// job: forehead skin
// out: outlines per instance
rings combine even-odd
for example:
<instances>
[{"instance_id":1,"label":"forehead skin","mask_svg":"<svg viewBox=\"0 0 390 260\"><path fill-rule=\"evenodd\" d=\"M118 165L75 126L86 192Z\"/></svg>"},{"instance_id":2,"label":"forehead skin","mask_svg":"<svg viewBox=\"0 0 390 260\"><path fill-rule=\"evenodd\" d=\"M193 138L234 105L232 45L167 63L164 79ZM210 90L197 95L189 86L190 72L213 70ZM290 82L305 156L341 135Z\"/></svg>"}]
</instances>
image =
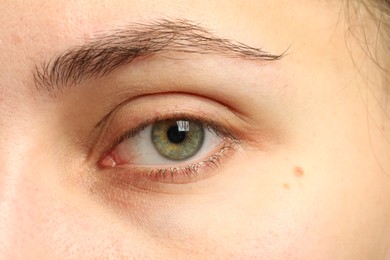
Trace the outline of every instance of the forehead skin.
<instances>
[{"instance_id":1,"label":"forehead skin","mask_svg":"<svg viewBox=\"0 0 390 260\"><path fill-rule=\"evenodd\" d=\"M0 72L1 78L6 80L2 85L2 95L7 98L3 103L5 112L19 97L23 99L22 103L31 102L31 98L24 99L25 95L31 96L32 88L31 71L36 64L40 64L72 46L83 44L100 32L127 25L134 22L142 22L162 18L184 18L197 22L221 36L234 39L253 46L263 47L271 52L282 53L291 45L295 48L291 51L304 50L306 56L300 55L294 55L292 62L312 62L319 61L323 57L318 55L318 50L323 55L331 54L335 63L339 61L344 64L346 55L344 45L339 48L328 48L328 41L333 41L336 37L329 33L330 29L339 22L340 10L340 5L326 2L320 4L309 1L302 1L293 4L287 1L247 1L243 4L239 1L181 1L165 3L164 1L62 1L39 1L26 5L21 1L3 1L2 6L3 14L1 19L3 26L1 38L1 52L2 68ZM32 109L28 105L22 106L18 106L11 109L10 113L15 113L15 109ZM317 33L318 31L328 31L321 38ZM341 40L334 43L338 46L344 44ZM334 32L342 34L342 30ZM6 105L7 101L13 103Z\"/></svg>"},{"instance_id":2,"label":"forehead skin","mask_svg":"<svg viewBox=\"0 0 390 260\"><path fill-rule=\"evenodd\" d=\"M374 100L382 99L379 93L374 99L366 90L367 77L360 77L356 67L373 82L371 89L375 94L379 75L371 63L363 63L365 55L346 35L342 1L283 0L211 1L106 1L1 1L0 23L0 133L0 255L5 257L28 258L153 258L185 257L204 258L217 253L221 258L308 259L336 259L357 259L362 256L373 259L384 255L389 243L390 183L383 170L390 170L389 163L383 159L388 149L380 132L375 128L368 134L367 127L370 123L383 124L382 115ZM186 213L168 203L171 213L159 208L164 219L158 234L127 221L126 217L113 214L102 202L96 203L83 188L57 175L67 175L74 167L54 164L52 150L58 153L56 129L47 127L58 109L36 92L33 80L34 66L48 60L70 48L87 42L99 33L134 23L166 18L191 20L211 30L218 36L228 38L278 54L288 49L288 54L279 63L280 81L264 89L253 89L253 100L263 95L275 106L276 114L286 114L280 118L289 128L288 135L293 141L280 148L280 152L261 159L262 154L253 152L234 165L230 171L247 173L237 182L237 196L226 196L201 207L205 211L196 211L198 203L192 208L185 204ZM62 107L72 107L69 96L60 102ZM276 186L273 181L289 179L301 180L287 184L282 181ZM132 209L152 214L150 208L140 206ZM129 212L132 218L143 218L133 212ZM368 109L374 115L367 119ZM213 212L205 218L205 212Z\"/></svg>"}]
</instances>

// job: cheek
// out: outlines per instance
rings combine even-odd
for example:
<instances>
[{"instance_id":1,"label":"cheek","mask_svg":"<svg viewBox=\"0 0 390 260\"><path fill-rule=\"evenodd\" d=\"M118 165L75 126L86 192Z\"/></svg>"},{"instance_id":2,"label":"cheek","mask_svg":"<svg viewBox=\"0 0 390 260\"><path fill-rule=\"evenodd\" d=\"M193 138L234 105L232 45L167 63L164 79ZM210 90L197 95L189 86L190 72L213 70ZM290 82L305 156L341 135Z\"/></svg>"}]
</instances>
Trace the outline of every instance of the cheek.
<instances>
[{"instance_id":1,"label":"cheek","mask_svg":"<svg viewBox=\"0 0 390 260\"><path fill-rule=\"evenodd\" d=\"M147 227L162 247L167 248L172 255L181 253L202 258L212 255L217 255L223 258L237 258L312 259L316 256L315 252L322 252L321 247L327 234L326 216L318 217L321 213L312 206L316 204L315 199L306 199L306 192L301 189L305 183L303 169L278 164L278 169L271 163L267 162L270 158L258 159L266 156L256 153L251 155L245 154L229 161L229 166L223 169L222 177L216 177L214 182L207 182L214 189L206 194L188 196L182 195L180 199L170 198L160 202L162 206L143 214L148 217ZM287 181L290 185L288 190L282 187ZM327 241L327 247L332 248L332 241ZM258 163L253 163L256 158Z\"/></svg>"},{"instance_id":2,"label":"cheek","mask_svg":"<svg viewBox=\"0 0 390 260\"><path fill-rule=\"evenodd\" d=\"M1 225L2 230L1 233L2 237L1 240L5 250L3 252L5 255L14 256L14 249L18 247L18 253L20 257L24 258L28 252L30 257L47 257L47 253L55 251L46 250L53 247L53 231L58 229L63 223L57 222L70 214L65 210L59 210L58 206L62 205L61 201L54 198L51 189L54 188L51 183L44 183L38 174L42 172L32 167L27 171L23 171L24 176L19 176L19 179L15 179L7 182L7 189L3 190L2 206ZM37 175L33 178L30 176L31 172ZM60 247L55 248L60 250Z\"/></svg>"},{"instance_id":3,"label":"cheek","mask_svg":"<svg viewBox=\"0 0 390 260\"><path fill-rule=\"evenodd\" d=\"M34 153L28 156L23 156L23 165L19 165L17 172L23 174L12 174L10 167L1 173L7 176L14 176L5 180L6 189L1 189L0 220L0 243L2 248L0 255L3 259L13 258L52 259L63 258L66 254L67 258L98 258L104 255L120 258L122 253L142 258L142 252L148 252L140 246L145 245L144 238L135 232L125 235L113 220L113 216L100 208L79 185L67 185L65 178L73 173L61 170L61 164L53 165L53 158L41 158L38 163Z\"/></svg>"},{"instance_id":4,"label":"cheek","mask_svg":"<svg viewBox=\"0 0 390 260\"><path fill-rule=\"evenodd\" d=\"M204 204L205 198L188 199L177 209L171 206L169 212L161 211L159 216L151 222L158 226L162 236L168 238L169 244L181 250L187 250L186 245L192 245L191 251L200 256L217 254L229 259L233 256L237 258L292 259L312 259L317 258L320 252L326 260L332 258L334 253L342 249L339 245L340 240L332 239L343 233L343 225L337 221L339 215L333 205L334 199L319 194L325 190L319 188L316 193L313 178L314 173L310 168L308 174L304 168L291 165L281 158L286 158L283 154L267 155L257 152L251 152L232 160L222 174L226 177L216 185L211 184L217 192L207 194L208 202Z\"/></svg>"}]
</instances>

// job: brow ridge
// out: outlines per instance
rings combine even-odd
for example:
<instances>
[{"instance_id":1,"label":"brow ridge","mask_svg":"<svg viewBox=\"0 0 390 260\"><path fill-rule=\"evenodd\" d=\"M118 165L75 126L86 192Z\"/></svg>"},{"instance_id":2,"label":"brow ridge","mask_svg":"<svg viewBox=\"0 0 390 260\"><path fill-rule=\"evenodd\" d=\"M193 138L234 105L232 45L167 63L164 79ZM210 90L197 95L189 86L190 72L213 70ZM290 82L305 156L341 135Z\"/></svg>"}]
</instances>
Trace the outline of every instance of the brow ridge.
<instances>
[{"instance_id":1,"label":"brow ridge","mask_svg":"<svg viewBox=\"0 0 390 260\"><path fill-rule=\"evenodd\" d=\"M171 52L205 54L218 54L233 58L240 58L254 60L270 61L282 58L285 53L277 55L271 54L259 48L251 47L245 44L216 36L201 26L189 20L172 20L162 19L162 20L146 23L138 23L132 24L124 28L117 29L110 32L101 33L92 40L84 45L70 49L46 62L36 66L33 73L35 85L37 89L45 89L51 93L58 91L62 92L65 86L80 84L83 80L102 77L110 73L119 67L123 66L130 63L139 57L146 57L167 52Z\"/></svg>"}]
</instances>

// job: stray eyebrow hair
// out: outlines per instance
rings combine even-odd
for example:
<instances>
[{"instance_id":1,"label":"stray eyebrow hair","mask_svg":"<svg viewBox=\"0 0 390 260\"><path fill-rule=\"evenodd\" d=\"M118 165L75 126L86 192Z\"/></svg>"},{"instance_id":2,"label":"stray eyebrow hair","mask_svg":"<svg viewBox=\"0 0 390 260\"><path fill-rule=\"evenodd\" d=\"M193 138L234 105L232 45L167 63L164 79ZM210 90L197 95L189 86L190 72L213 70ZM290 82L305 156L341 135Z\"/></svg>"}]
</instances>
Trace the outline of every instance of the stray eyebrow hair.
<instances>
[{"instance_id":1,"label":"stray eyebrow hair","mask_svg":"<svg viewBox=\"0 0 390 260\"><path fill-rule=\"evenodd\" d=\"M242 43L223 38L217 37L207 30L191 21L187 20L163 20L147 23L138 23L132 24L127 27L102 34L84 45L73 48L66 51L62 54L40 65L35 66L33 74L35 85L38 90L46 89L49 93L62 92L65 86L80 84L83 80L103 77L119 67L130 63L139 57L145 57L166 52L194 53L199 54L218 54L233 58L238 58L268 61L280 59L285 53L278 55L273 55L259 48L254 48Z\"/></svg>"}]
</instances>

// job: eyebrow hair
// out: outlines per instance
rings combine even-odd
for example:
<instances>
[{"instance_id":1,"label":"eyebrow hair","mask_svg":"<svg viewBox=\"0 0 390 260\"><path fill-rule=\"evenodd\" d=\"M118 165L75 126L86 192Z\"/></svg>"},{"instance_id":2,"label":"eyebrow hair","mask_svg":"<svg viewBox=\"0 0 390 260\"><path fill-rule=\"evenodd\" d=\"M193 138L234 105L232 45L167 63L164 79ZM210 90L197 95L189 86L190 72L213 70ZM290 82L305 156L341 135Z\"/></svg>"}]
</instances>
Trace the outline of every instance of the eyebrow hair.
<instances>
[{"instance_id":1,"label":"eyebrow hair","mask_svg":"<svg viewBox=\"0 0 390 260\"><path fill-rule=\"evenodd\" d=\"M219 38L199 25L187 20L163 20L147 23L136 23L123 28L99 35L89 42L84 45L73 48L54 58L39 65L35 66L33 74L35 85L39 90L45 89L51 93L57 91L62 91L65 86L80 84L83 80L102 77L110 73L119 67L126 65L130 63L139 57L147 57L166 52L173 52L203 54L218 54L233 58L238 58L268 61L280 59L285 53L274 55L262 50L261 48L254 48L242 43L223 38Z\"/></svg>"}]
</instances>

